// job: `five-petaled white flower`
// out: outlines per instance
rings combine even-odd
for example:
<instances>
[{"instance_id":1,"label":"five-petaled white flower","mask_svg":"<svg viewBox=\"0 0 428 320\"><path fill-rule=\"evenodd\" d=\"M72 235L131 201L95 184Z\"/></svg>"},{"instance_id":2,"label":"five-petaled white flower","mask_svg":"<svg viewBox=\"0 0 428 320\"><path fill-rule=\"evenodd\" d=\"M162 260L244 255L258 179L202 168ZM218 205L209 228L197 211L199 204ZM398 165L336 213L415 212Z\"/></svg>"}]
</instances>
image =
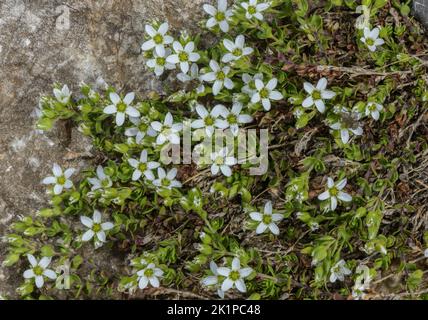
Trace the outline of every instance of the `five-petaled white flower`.
<instances>
[{"instance_id":1,"label":"five-petaled white flower","mask_svg":"<svg viewBox=\"0 0 428 320\"><path fill-rule=\"evenodd\" d=\"M125 131L125 135L129 137L135 137L135 142L139 145L148 132L149 130L153 135L153 129L149 128L149 127L144 116L143 118L137 117L130 117L129 120L136 126L128 128Z\"/></svg>"},{"instance_id":2,"label":"five-petaled white flower","mask_svg":"<svg viewBox=\"0 0 428 320\"><path fill-rule=\"evenodd\" d=\"M380 112L383 110L383 106L381 104L374 102L369 102L366 104L365 115L368 116L370 115L374 120L378 120L380 116Z\"/></svg>"},{"instance_id":3,"label":"five-petaled white flower","mask_svg":"<svg viewBox=\"0 0 428 320\"><path fill-rule=\"evenodd\" d=\"M254 17L259 20L263 20L263 16L261 12L265 11L266 10L270 7L270 3L267 3L263 2L258 4L258 0L250 0L247 2L242 2L241 5L245 10L246 12L246 19L250 19Z\"/></svg>"},{"instance_id":4,"label":"five-petaled white flower","mask_svg":"<svg viewBox=\"0 0 428 320\"><path fill-rule=\"evenodd\" d=\"M243 106L241 102L235 102L233 105L231 110L229 110L220 104L219 111L224 120L219 120L218 127L222 129L230 128L231 131L234 136L237 136L239 132L239 124L246 124L252 122L253 120L252 116L245 114L241 114Z\"/></svg>"},{"instance_id":5,"label":"five-petaled white flower","mask_svg":"<svg viewBox=\"0 0 428 320\"><path fill-rule=\"evenodd\" d=\"M53 91L54 95L58 102L65 104L69 103L71 97L71 93L67 85L64 85L61 90L57 88L56 87Z\"/></svg>"},{"instance_id":6,"label":"five-petaled white flower","mask_svg":"<svg viewBox=\"0 0 428 320\"><path fill-rule=\"evenodd\" d=\"M310 95L303 101L302 105L305 109L315 105L320 113L324 113L325 109L325 105L324 100L328 100L333 98L336 94L334 91L326 90L327 86L327 78L321 78L315 88L311 83L305 82L304 85L304 90Z\"/></svg>"},{"instance_id":7,"label":"five-petaled white flower","mask_svg":"<svg viewBox=\"0 0 428 320\"><path fill-rule=\"evenodd\" d=\"M320 201L328 200L330 201L329 208L332 212L333 211L337 208L337 205L338 199L345 202L349 202L352 201L352 197L347 193L342 191L345 187L347 183L347 179L345 178L336 183L334 181L331 177L328 177L327 182L327 190L319 195L318 198Z\"/></svg>"},{"instance_id":8,"label":"five-petaled white flower","mask_svg":"<svg viewBox=\"0 0 428 320\"><path fill-rule=\"evenodd\" d=\"M156 288L160 286L159 278L163 276L164 272L153 263L149 263L142 269L137 272L138 280L138 285L140 289L144 289L148 286L149 282L151 286ZM142 259L142 264L146 263L144 259Z\"/></svg>"},{"instance_id":9,"label":"five-petaled white flower","mask_svg":"<svg viewBox=\"0 0 428 320\"><path fill-rule=\"evenodd\" d=\"M147 61L146 63L148 67L153 69L155 73L156 76L160 76L164 73L165 69L168 70L172 70L176 68L176 65L167 61L167 59L171 54L171 50L169 49L165 49L162 56L155 51L153 54L153 58L148 60Z\"/></svg>"},{"instance_id":10,"label":"five-petaled white flower","mask_svg":"<svg viewBox=\"0 0 428 320\"><path fill-rule=\"evenodd\" d=\"M227 0L218 0L218 5L216 9L213 5L205 4L203 7L204 11L212 17L208 19L206 23L206 27L210 29L218 25L223 32L229 32L229 25L228 21L233 14L232 10L227 8Z\"/></svg>"},{"instance_id":11,"label":"five-petaled white flower","mask_svg":"<svg viewBox=\"0 0 428 320\"><path fill-rule=\"evenodd\" d=\"M330 128L337 131L340 131L341 141L345 144L349 143L350 135L353 134L357 136L361 136L363 134L363 130L360 126L356 126L353 124L348 124L348 123L344 121L340 121L330 125Z\"/></svg>"},{"instance_id":12,"label":"five-petaled white flower","mask_svg":"<svg viewBox=\"0 0 428 320\"><path fill-rule=\"evenodd\" d=\"M201 75L201 80L208 82L214 82L212 89L213 95L217 95L221 90L224 85L227 89L231 89L235 86L233 82L228 76L231 70L229 66L220 67L220 66L215 60L211 60L209 64L212 71Z\"/></svg>"},{"instance_id":13,"label":"five-petaled white flower","mask_svg":"<svg viewBox=\"0 0 428 320\"><path fill-rule=\"evenodd\" d=\"M180 144L180 132L182 129L182 123L173 123L173 118L172 113L168 112L165 117L163 124L158 121L151 122L151 126L155 132L151 133L149 132L150 135L157 136L156 141L156 145L162 145L168 141L172 144Z\"/></svg>"},{"instance_id":14,"label":"five-petaled white flower","mask_svg":"<svg viewBox=\"0 0 428 320\"><path fill-rule=\"evenodd\" d=\"M154 47L156 52L159 56L165 56L165 45L171 44L173 42L173 38L167 34L169 26L167 21L159 26L158 30L154 29L151 25L146 25L145 28L147 34L149 35L150 39L142 44L141 48L143 51L147 51L152 50Z\"/></svg>"},{"instance_id":15,"label":"five-petaled white flower","mask_svg":"<svg viewBox=\"0 0 428 320\"><path fill-rule=\"evenodd\" d=\"M192 122L191 127L195 129L205 129L206 136L210 137L214 134L215 128L220 128L220 121L219 117L224 111L225 107L221 105L216 105L209 113L203 105L199 104L196 107L196 111L200 118Z\"/></svg>"},{"instance_id":16,"label":"five-petaled white flower","mask_svg":"<svg viewBox=\"0 0 428 320\"><path fill-rule=\"evenodd\" d=\"M241 268L239 259L235 257L232 261L231 268L223 267L219 267L217 270L218 274L225 277L221 287L221 291L225 292L234 287L241 292L246 293L246 286L244 280L244 278L248 277L253 271L251 267Z\"/></svg>"},{"instance_id":17,"label":"five-petaled white flower","mask_svg":"<svg viewBox=\"0 0 428 320\"><path fill-rule=\"evenodd\" d=\"M211 261L210 264L210 270L212 274L212 275L206 277L202 279L201 283L205 286L210 286L217 285L219 282L219 276L218 271L217 273L218 268L217 264L213 261ZM222 288L218 288L217 293L218 294L220 298L224 299L224 292L220 289Z\"/></svg>"},{"instance_id":18,"label":"five-petaled white flower","mask_svg":"<svg viewBox=\"0 0 428 320\"><path fill-rule=\"evenodd\" d=\"M213 152L210 157L212 162L211 169L211 173L214 175L218 174L220 170L224 176L228 177L232 175L232 171L230 167L235 165L236 163L237 165L237 159L232 156L228 156L229 152L228 148L226 147L221 149L217 152Z\"/></svg>"},{"instance_id":19,"label":"five-petaled white flower","mask_svg":"<svg viewBox=\"0 0 428 320\"><path fill-rule=\"evenodd\" d=\"M199 68L197 64L193 63L190 68L190 69L189 73L185 73L181 72L177 74L177 79L184 83L188 82L193 81L197 82L198 86L196 89L196 93L200 94L204 92L205 91L205 87L203 84L203 79L202 81L201 76L199 73Z\"/></svg>"},{"instance_id":20,"label":"five-petaled white flower","mask_svg":"<svg viewBox=\"0 0 428 320\"><path fill-rule=\"evenodd\" d=\"M108 188L112 186L112 182L111 178L107 175L105 174L104 169L103 167L99 165L96 170L97 176L96 178L88 178L89 183L92 184L91 191L94 191L98 189Z\"/></svg>"},{"instance_id":21,"label":"five-petaled white flower","mask_svg":"<svg viewBox=\"0 0 428 320\"><path fill-rule=\"evenodd\" d=\"M339 261L331 268L330 273L330 282L333 283L337 281L335 280L344 281L344 277L351 274L351 270L346 266L346 263L343 259Z\"/></svg>"},{"instance_id":22,"label":"five-petaled white flower","mask_svg":"<svg viewBox=\"0 0 428 320\"><path fill-rule=\"evenodd\" d=\"M173 168L166 173L166 172L163 168L159 167L157 171L158 178L152 181L153 185L159 188L159 189L163 188L168 189L177 188L181 188L182 184L177 180L175 179L177 174L177 169Z\"/></svg>"},{"instance_id":23,"label":"five-petaled white flower","mask_svg":"<svg viewBox=\"0 0 428 320\"><path fill-rule=\"evenodd\" d=\"M272 201L267 201L265 205L263 214L259 212L251 212L250 217L255 221L260 222L256 230L256 234L260 234L264 232L268 229L275 235L279 235L279 229L276 223L283 219L283 215L276 213L272 213Z\"/></svg>"},{"instance_id":24,"label":"five-petaled white flower","mask_svg":"<svg viewBox=\"0 0 428 320\"><path fill-rule=\"evenodd\" d=\"M69 189L73 187L73 184L71 180L68 180L75 171L75 169L73 168L66 169L63 173L63 171L59 165L55 163L53 166L53 176L46 177L42 182L44 184L54 184L54 186L53 191L55 195L57 195L61 194L64 189Z\"/></svg>"},{"instance_id":25,"label":"five-petaled white flower","mask_svg":"<svg viewBox=\"0 0 428 320\"><path fill-rule=\"evenodd\" d=\"M250 55L254 50L250 47L245 47L245 39L243 35L238 35L235 40L235 42L232 41L228 39L224 39L223 41L224 47L230 52L225 54L222 58L222 62L227 63L238 60L242 57L245 56Z\"/></svg>"},{"instance_id":26,"label":"five-petaled white flower","mask_svg":"<svg viewBox=\"0 0 428 320\"><path fill-rule=\"evenodd\" d=\"M125 115L132 117L139 117L140 115L139 111L135 108L131 106L131 105L136 95L132 92L127 94L123 100L117 93L112 92L109 96L111 101L113 104L108 106L104 108L103 112L107 114L116 114L116 122L117 126L122 126L125 120Z\"/></svg>"},{"instance_id":27,"label":"five-petaled white flower","mask_svg":"<svg viewBox=\"0 0 428 320\"><path fill-rule=\"evenodd\" d=\"M97 239L94 240L100 245L106 241L106 232L114 227L114 224L110 222L106 222L102 223L102 216L99 210L94 210L92 219L86 216L80 216L81 223L89 229L82 236L82 241L86 242L89 241L96 235Z\"/></svg>"},{"instance_id":28,"label":"five-petaled white flower","mask_svg":"<svg viewBox=\"0 0 428 320\"><path fill-rule=\"evenodd\" d=\"M140 155L140 159L138 160L132 158L128 159L128 163L135 169L132 176L132 180L135 181L139 179L144 173L144 175L147 179L151 181L155 179L155 177L152 171L152 170L157 168L161 165L157 162L152 161L148 161L148 155L147 150L143 150Z\"/></svg>"},{"instance_id":29,"label":"five-petaled white flower","mask_svg":"<svg viewBox=\"0 0 428 320\"><path fill-rule=\"evenodd\" d=\"M266 83L265 85L261 79L255 79L256 92L254 92L251 98L251 102L255 104L261 101L264 109L268 112L271 108L271 100L280 100L284 97L279 91L275 90L278 82L276 78L273 78Z\"/></svg>"},{"instance_id":30,"label":"five-petaled white flower","mask_svg":"<svg viewBox=\"0 0 428 320\"><path fill-rule=\"evenodd\" d=\"M251 98L256 92L257 94L257 90L255 85L255 81L256 79L263 80L263 75L262 73L258 73L253 76L250 75L246 73L245 72L242 76L242 81L246 84L242 87L241 91L246 94Z\"/></svg>"},{"instance_id":31,"label":"five-petaled white flower","mask_svg":"<svg viewBox=\"0 0 428 320\"><path fill-rule=\"evenodd\" d=\"M373 52L376 51L377 47L382 45L384 44L384 40L380 38L379 39L379 35L380 29L377 27L371 30L367 27L365 27L363 33L364 31L364 35L360 40L367 45L368 49Z\"/></svg>"},{"instance_id":32,"label":"five-petaled white flower","mask_svg":"<svg viewBox=\"0 0 428 320\"><path fill-rule=\"evenodd\" d=\"M29 279L34 278L35 282L37 288L42 288L44 284L44 276L54 281L57 277L57 274L52 270L47 268L51 262L51 257L44 257L39 261L32 255L28 253L27 257L30 264L31 268L25 271L23 275L25 279Z\"/></svg>"},{"instance_id":33,"label":"five-petaled white flower","mask_svg":"<svg viewBox=\"0 0 428 320\"><path fill-rule=\"evenodd\" d=\"M196 52L194 52L195 48L195 45L193 41L189 42L184 46L176 40L173 44L173 48L175 53L167 57L166 62L173 64L179 64L180 68L183 73L187 73L190 67L190 63L196 62L200 59L200 55Z\"/></svg>"}]
</instances>

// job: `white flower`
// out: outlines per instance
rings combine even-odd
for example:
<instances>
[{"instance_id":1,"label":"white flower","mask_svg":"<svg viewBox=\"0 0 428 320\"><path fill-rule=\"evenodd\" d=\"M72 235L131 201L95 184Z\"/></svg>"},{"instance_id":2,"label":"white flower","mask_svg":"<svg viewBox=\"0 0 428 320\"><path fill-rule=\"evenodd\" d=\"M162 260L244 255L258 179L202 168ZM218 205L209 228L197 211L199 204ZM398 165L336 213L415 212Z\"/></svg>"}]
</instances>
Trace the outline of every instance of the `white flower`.
<instances>
[{"instance_id":1,"label":"white flower","mask_svg":"<svg viewBox=\"0 0 428 320\"><path fill-rule=\"evenodd\" d=\"M228 177L232 175L232 171L230 167L235 165L236 163L237 165L237 159L228 155L229 151L227 147L221 149L217 152L213 152L210 157L212 162L213 162L211 168L211 173L214 175L218 174L220 170L221 171L223 175Z\"/></svg>"},{"instance_id":2,"label":"white flower","mask_svg":"<svg viewBox=\"0 0 428 320\"><path fill-rule=\"evenodd\" d=\"M346 266L346 263L343 259L339 261L331 268L330 273L330 282L332 283L336 282L336 280L344 281L344 277L351 274L351 270Z\"/></svg>"},{"instance_id":3,"label":"white flower","mask_svg":"<svg viewBox=\"0 0 428 320\"><path fill-rule=\"evenodd\" d=\"M173 118L172 113L168 112L165 117L163 124L158 121L151 122L151 126L155 132L151 133L151 135L157 135L156 144L161 145L168 141L173 144L180 144L180 132L182 129L182 123L173 123Z\"/></svg>"},{"instance_id":4,"label":"white flower","mask_svg":"<svg viewBox=\"0 0 428 320\"><path fill-rule=\"evenodd\" d=\"M241 292L246 293L246 286L244 280L244 278L248 277L253 271L253 269L248 267L244 268L240 268L240 261L238 258L234 258L231 265L231 268L221 267L217 269L218 274L227 278L223 282L221 288L222 291L225 292L234 287Z\"/></svg>"},{"instance_id":5,"label":"white flower","mask_svg":"<svg viewBox=\"0 0 428 320\"><path fill-rule=\"evenodd\" d=\"M251 219L255 221L260 222L256 230L256 234L260 234L264 232L268 229L275 235L279 235L279 229L276 223L274 222L278 222L283 219L283 215L281 214L273 214L272 211L272 205L271 201L267 201L264 207L264 211L263 214L262 214L258 212L251 212L250 215Z\"/></svg>"},{"instance_id":6,"label":"white flower","mask_svg":"<svg viewBox=\"0 0 428 320\"><path fill-rule=\"evenodd\" d=\"M159 188L164 188L168 189L177 188L181 188L182 184L177 180L175 179L177 174L177 169L175 168L169 170L167 174L166 172L163 168L159 167L157 170L158 178L152 181L153 185Z\"/></svg>"},{"instance_id":7,"label":"white flower","mask_svg":"<svg viewBox=\"0 0 428 320\"><path fill-rule=\"evenodd\" d=\"M163 51L163 55L158 54L156 51L153 54L153 58L148 60L147 61L146 63L148 67L154 69L156 76L160 76L164 73L165 69L168 70L172 70L176 68L176 65L168 62L166 57L169 57L171 53L171 49L166 49Z\"/></svg>"},{"instance_id":8,"label":"white flower","mask_svg":"<svg viewBox=\"0 0 428 320\"><path fill-rule=\"evenodd\" d=\"M359 265L356 269L356 274L358 274L352 291L352 296L357 299L363 298L365 294L364 291L365 291L370 288L370 283L372 279L372 274L371 276L370 269L365 265Z\"/></svg>"},{"instance_id":9,"label":"white flower","mask_svg":"<svg viewBox=\"0 0 428 320\"><path fill-rule=\"evenodd\" d=\"M318 199L322 201L327 200L329 199L330 203L329 207L331 211L335 210L337 206L337 199L342 200L340 201L348 202L352 201L352 197L348 194L342 191L346 185L347 183L347 179L345 178L336 183L334 181L332 178L328 177L327 182L327 190L319 195Z\"/></svg>"},{"instance_id":10,"label":"white flower","mask_svg":"<svg viewBox=\"0 0 428 320\"><path fill-rule=\"evenodd\" d=\"M147 51L152 50L154 47L156 52L159 56L165 56L165 45L171 44L173 42L173 38L166 34L168 30L169 26L167 21L159 26L159 30L155 30L152 26L148 25L145 26L146 33L149 35L150 39L142 44L141 48L143 51Z\"/></svg>"},{"instance_id":11,"label":"white flower","mask_svg":"<svg viewBox=\"0 0 428 320\"><path fill-rule=\"evenodd\" d=\"M138 285L140 289L145 289L149 283L150 283L152 287L159 287L160 283L158 278L162 277L164 272L159 268L156 267L154 263L149 263L147 266L137 272L138 280Z\"/></svg>"},{"instance_id":12,"label":"white flower","mask_svg":"<svg viewBox=\"0 0 428 320\"><path fill-rule=\"evenodd\" d=\"M184 83L186 82L195 81L198 83L198 87L196 88L196 92L199 94L204 92L205 91L205 87L202 82L203 82L199 73L199 68L197 64L193 63L190 68L190 71L188 75L188 73L184 73L182 72L177 74L177 79Z\"/></svg>"},{"instance_id":13,"label":"white flower","mask_svg":"<svg viewBox=\"0 0 428 320\"><path fill-rule=\"evenodd\" d=\"M143 173L147 179L151 181L155 179L155 177L152 171L152 170L157 168L161 165L157 162L151 161L148 162L148 155L147 150L143 150L140 155L140 160L132 159L134 158L128 159L128 163L135 169L132 176L132 180L134 181L139 180Z\"/></svg>"},{"instance_id":14,"label":"white flower","mask_svg":"<svg viewBox=\"0 0 428 320\"><path fill-rule=\"evenodd\" d=\"M92 239L96 234L97 239L95 239L97 243L101 244L106 241L106 232L114 227L113 223L107 222L102 223L101 219L102 217L100 211L94 210L92 219L86 216L80 216L81 223L89 229L82 236L82 241L86 242Z\"/></svg>"},{"instance_id":15,"label":"white flower","mask_svg":"<svg viewBox=\"0 0 428 320\"><path fill-rule=\"evenodd\" d=\"M125 129L125 135L129 137L135 137L136 144L140 144L147 132L148 128L148 126L144 119L137 117L129 117L130 121L136 126Z\"/></svg>"},{"instance_id":16,"label":"white flower","mask_svg":"<svg viewBox=\"0 0 428 320\"><path fill-rule=\"evenodd\" d=\"M94 191L98 189L108 188L112 186L112 182L109 176L104 173L104 170L102 166L98 166L96 172L98 177L94 178L88 178L89 183L92 184L91 191Z\"/></svg>"},{"instance_id":17,"label":"white flower","mask_svg":"<svg viewBox=\"0 0 428 320\"><path fill-rule=\"evenodd\" d=\"M250 0L247 2L242 2L241 5L245 10L246 12L246 19L250 19L254 17L259 20L263 20L263 16L261 13L270 7L270 3L258 3L258 0Z\"/></svg>"},{"instance_id":18,"label":"white flower","mask_svg":"<svg viewBox=\"0 0 428 320\"><path fill-rule=\"evenodd\" d=\"M224 106L219 107L219 111L224 120L220 120L218 123L218 127L222 129L230 128L231 131L234 136L237 136L239 132L239 125L249 123L253 121L252 115L245 114L241 114L243 106L241 102L235 102L232 107L230 111Z\"/></svg>"},{"instance_id":19,"label":"white flower","mask_svg":"<svg viewBox=\"0 0 428 320\"><path fill-rule=\"evenodd\" d=\"M380 38L379 39L379 35L380 29L377 27L371 30L367 27L365 27L364 30L364 35L360 40L364 43L366 44L370 51L374 52L375 50L376 52L377 47L382 45L384 44L384 40Z\"/></svg>"},{"instance_id":20,"label":"white flower","mask_svg":"<svg viewBox=\"0 0 428 320\"><path fill-rule=\"evenodd\" d=\"M216 105L209 113L203 105L197 103L196 107L196 111L200 118L192 122L191 127L195 129L205 129L205 132L208 137L212 136L215 130L215 128L219 128L220 122L218 118L224 111L225 107L221 105Z\"/></svg>"},{"instance_id":21,"label":"white flower","mask_svg":"<svg viewBox=\"0 0 428 320\"><path fill-rule=\"evenodd\" d=\"M228 76L231 70L229 66L220 67L218 63L214 60L211 60L209 64L212 71L201 75L201 80L208 82L214 82L212 89L213 95L217 95L221 90L224 85L227 89L231 89L235 86L233 82Z\"/></svg>"},{"instance_id":22,"label":"white flower","mask_svg":"<svg viewBox=\"0 0 428 320\"><path fill-rule=\"evenodd\" d=\"M381 104L373 102L369 102L366 104L365 115L368 116L370 115L374 120L378 120L380 116L380 112L383 110L383 106Z\"/></svg>"},{"instance_id":23,"label":"white flower","mask_svg":"<svg viewBox=\"0 0 428 320\"><path fill-rule=\"evenodd\" d=\"M258 73L253 76L250 75L246 73L245 72L242 76L242 80L245 84L242 88L241 90L244 94L245 93L251 98L257 91L255 84L255 81L256 79L263 80L263 75L262 73Z\"/></svg>"},{"instance_id":24,"label":"white flower","mask_svg":"<svg viewBox=\"0 0 428 320\"><path fill-rule=\"evenodd\" d=\"M64 85L61 90L56 88L53 91L55 97L60 103L65 104L69 103L71 97L71 93L67 85Z\"/></svg>"},{"instance_id":25,"label":"white flower","mask_svg":"<svg viewBox=\"0 0 428 320\"><path fill-rule=\"evenodd\" d=\"M131 117L139 117L140 115L139 111L133 107L131 105L136 95L132 92L127 94L123 100L117 93L112 92L109 96L111 101L113 104L108 106L104 108L103 112L107 114L116 114L116 122L117 126L122 126L125 120L125 116L126 114Z\"/></svg>"},{"instance_id":26,"label":"white flower","mask_svg":"<svg viewBox=\"0 0 428 320\"><path fill-rule=\"evenodd\" d=\"M189 70L191 62L196 62L200 59L200 55L198 53L194 52L195 48L194 42L188 42L183 49L181 42L175 41L173 44L173 48L175 53L167 57L166 62L173 64L179 64L181 69L183 73L187 73Z\"/></svg>"},{"instance_id":27,"label":"white flower","mask_svg":"<svg viewBox=\"0 0 428 320\"><path fill-rule=\"evenodd\" d=\"M326 90L327 86L327 78L321 78L318 82L316 88L311 84L307 82L304 83L304 90L310 95L303 101L302 105L305 109L315 105L319 112L324 113L325 109L325 105L324 100L329 100L336 96L335 92L328 90Z\"/></svg>"},{"instance_id":28,"label":"white flower","mask_svg":"<svg viewBox=\"0 0 428 320\"><path fill-rule=\"evenodd\" d=\"M228 21L233 14L232 10L227 8L227 0L218 0L218 5L216 9L213 5L205 4L203 7L204 11L213 17L208 19L206 23L206 27L210 29L219 24L220 29L224 32L229 32L229 26Z\"/></svg>"},{"instance_id":29,"label":"white flower","mask_svg":"<svg viewBox=\"0 0 428 320\"><path fill-rule=\"evenodd\" d=\"M55 195L58 195L62 193L63 189L69 189L73 187L73 184L71 180L68 180L75 171L75 169L73 168L66 169L63 173L63 171L59 165L55 163L53 166L53 176L46 177L42 182L44 184L54 184L54 186L53 191Z\"/></svg>"},{"instance_id":30,"label":"white flower","mask_svg":"<svg viewBox=\"0 0 428 320\"><path fill-rule=\"evenodd\" d=\"M350 135L353 134L357 136L361 136L363 133L363 129L359 126L355 128L351 128L346 122L336 122L329 127L332 129L338 131L340 131L341 139L341 141L345 144L347 144L350 138Z\"/></svg>"},{"instance_id":31,"label":"white flower","mask_svg":"<svg viewBox=\"0 0 428 320\"><path fill-rule=\"evenodd\" d=\"M216 285L220 282L218 271L217 273L218 268L217 264L213 261L211 261L210 264L210 271L211 271L213 275L208 276L202 279L201 283L205 286L209 286ZM219 288L218 288L217 292L220 298L224 299L224 292Z\"/></svg>"},{"instance_id":32,"label":"white flower","mask_svg":"<svg viewBox=\"0 0 428 320\"><path fill-rule=\"evenodd\" d=\"M243 35L238 35L235 40L235 43L228 39L223 39L223 43L225 47L229 52L222 57L222 62L227 63L238 60L242 57L248 55L250 55L254 50L250 47L245 47L245 39Z\"/></svg>"},{"instance_id":33,"label":"white flower","mask_svg":"<svg viewBox=\"0 0 428 320\"><path fill-rule=\"evenodd\" d=\"M38 288L42 288L44 284L44 276L54 281L57 277L57 274L52 270L47 268L51 262L51 257L43 257L39 262L33 255L29 254L27 256L29 263L30 261L31 268L25 271L23 275L25 279L35 278L35 283Z\"/></svg>"},{"instance_id":34,"label":"white flower","mask_svg":"<svg viewBox=\"0 0 428 320\"><path fill-rule=\"evenodd\" d=\"M264 109L268 112L271 108L271 100L280 100L284 97L279 91L275 90L278 82L276 78L273 78L265 85L261 79L255 79L255 86L257 91L252 95L251 100L253 104L257 103L261 101Z\"/></svg>"}]
</instances>

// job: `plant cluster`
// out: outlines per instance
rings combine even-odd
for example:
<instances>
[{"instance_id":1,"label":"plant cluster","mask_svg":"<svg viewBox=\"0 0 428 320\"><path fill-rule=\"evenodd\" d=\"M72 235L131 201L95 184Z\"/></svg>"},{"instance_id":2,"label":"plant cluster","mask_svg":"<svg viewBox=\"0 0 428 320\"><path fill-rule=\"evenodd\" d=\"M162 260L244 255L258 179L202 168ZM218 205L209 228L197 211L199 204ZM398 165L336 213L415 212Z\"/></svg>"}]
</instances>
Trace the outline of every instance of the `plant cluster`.
<instances>
[{"instance_id":1,"label":"plant cluster","mask_svg":"<svg viewBox=\"0 0 428 320\"><path fill-rule=\"evenodd\" d=\"M51 196L50 206L15 222L5 239L9 244L9 253L3 264L23 271L23 281L17 290L23 298L144 297L177 295L191 298L310 299L383 298L393 296L427 298L426 265L428 238L426 215L428 152L427 104L428 90L426 38L418 24L409 18L409 1L366 0L359 1L255 0L231 1L219 0L215 5L205 4L206 19L200 26L216 36L215 45L204 43L200 34L172 34L166 22L147 25L142 48L147 67L157 76L176 78L179 88L165 96L153 94L143 99L132 93L118 93L112 86L98 92L85 83L74 96L66 85L55 85L54 95L41 98L38 129L49 130L57 120L71 121L85 135L90 137L100 155L92 167L77 175L73 168L53 167L53 175L42 180ZM231 132L234 139L246 128L269 129L269 164L267 172L261 175L250 175L249 170L254 164L239 161L228 147L208 153L201 141L217 132ZM163 147L182 143L184 122L189 122L192 132L192 152L207 156L208 161L186 164L165 163L162 158ZM119 261L113 268L103 269L96 257L111 254ZM386 286L390 279L398 279L396 283Z\"/></svg>"}]
</instances>

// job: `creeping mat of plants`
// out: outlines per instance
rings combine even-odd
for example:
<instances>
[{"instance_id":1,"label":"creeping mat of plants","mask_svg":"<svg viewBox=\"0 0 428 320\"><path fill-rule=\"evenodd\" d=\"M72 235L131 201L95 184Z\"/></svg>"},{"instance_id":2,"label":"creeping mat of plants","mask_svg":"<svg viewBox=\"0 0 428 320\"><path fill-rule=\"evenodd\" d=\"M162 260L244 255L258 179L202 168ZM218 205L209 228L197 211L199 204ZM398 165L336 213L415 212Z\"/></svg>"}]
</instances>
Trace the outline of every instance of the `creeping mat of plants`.
<instances>
[{"instance_id":1,"label":"creeping mat of plants","mask_svg":"<svg viewBox=\"0 0 428 320\"><path fill-rule=\"evenodd\" d=\"M55 83L52 94L43 91L38 112L37 129L47 131L55 126L74 127L91 140L96 152L91 165L80 171L55 164L50 175L41 181L50 196L50 203L36 214L17 218L4 236L8 249L4 265L20 279L16 284L16 296L25 299L322 299L428 299L428 39L424 29L410 14L411 1L387 0L338 0L318 1L296 0L217 0L203 5L200 9L204 14L199 33L175 30L166 21L155 21L146 27L140 43L145 65L136 64L135 68L148 69L165 82L165 94L140 92L138 87L123 91L107 85L103 90L92 84Z\"/></svg>"}]
</instances>

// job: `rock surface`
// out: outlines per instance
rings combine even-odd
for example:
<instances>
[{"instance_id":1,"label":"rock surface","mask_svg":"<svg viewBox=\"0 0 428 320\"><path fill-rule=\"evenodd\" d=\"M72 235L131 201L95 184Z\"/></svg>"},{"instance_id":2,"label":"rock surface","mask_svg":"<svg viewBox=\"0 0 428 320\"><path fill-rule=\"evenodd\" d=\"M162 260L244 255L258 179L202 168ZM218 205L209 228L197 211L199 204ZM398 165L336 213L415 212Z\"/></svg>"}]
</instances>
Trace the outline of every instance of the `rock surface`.
<instances>
[{"instance_id":1,"label":"rock surface","mask_svg":"<svg viewBox=\"0 0 428 320\"><path fill-rule=\"evenodd\" d=\"M33 214L39 209L47 205L45 189L39 182L50 173L54 161L65 167L74 167L81 169L88 165L86 158L91 152L91 144L73 130L71 137L64 137L63 128L58 127L46 135L34 130L35 112L40 95L50 93L54 82L67 83L75 93L80 82L103 84L103 80L121 90L132 90L141 95L150 91L162 91L162 83L144 68L140 47L143 40L144 25L154 19L168 22L173 33L183 30L195 30L202 14L202 3L207 0L65 0L1 0L0 5L0 195L0 236L4 235L9 224L21 215ZM16 286L9 271L0 267L0 296L13 296ZM0 266L5 254L5 244L0 242Z\"/></svg>"},{"instance_id":2,"label":"rock surface","mask_svg":"<svg viewBox=\"0 0 428 320\"><path fill-rule=\"evenodd\" d=\"M428 27L428 0L414 0L413 3L413 10L415 15L419 20L422 23L427 27Z\"/></svg>"}]
</instances>

